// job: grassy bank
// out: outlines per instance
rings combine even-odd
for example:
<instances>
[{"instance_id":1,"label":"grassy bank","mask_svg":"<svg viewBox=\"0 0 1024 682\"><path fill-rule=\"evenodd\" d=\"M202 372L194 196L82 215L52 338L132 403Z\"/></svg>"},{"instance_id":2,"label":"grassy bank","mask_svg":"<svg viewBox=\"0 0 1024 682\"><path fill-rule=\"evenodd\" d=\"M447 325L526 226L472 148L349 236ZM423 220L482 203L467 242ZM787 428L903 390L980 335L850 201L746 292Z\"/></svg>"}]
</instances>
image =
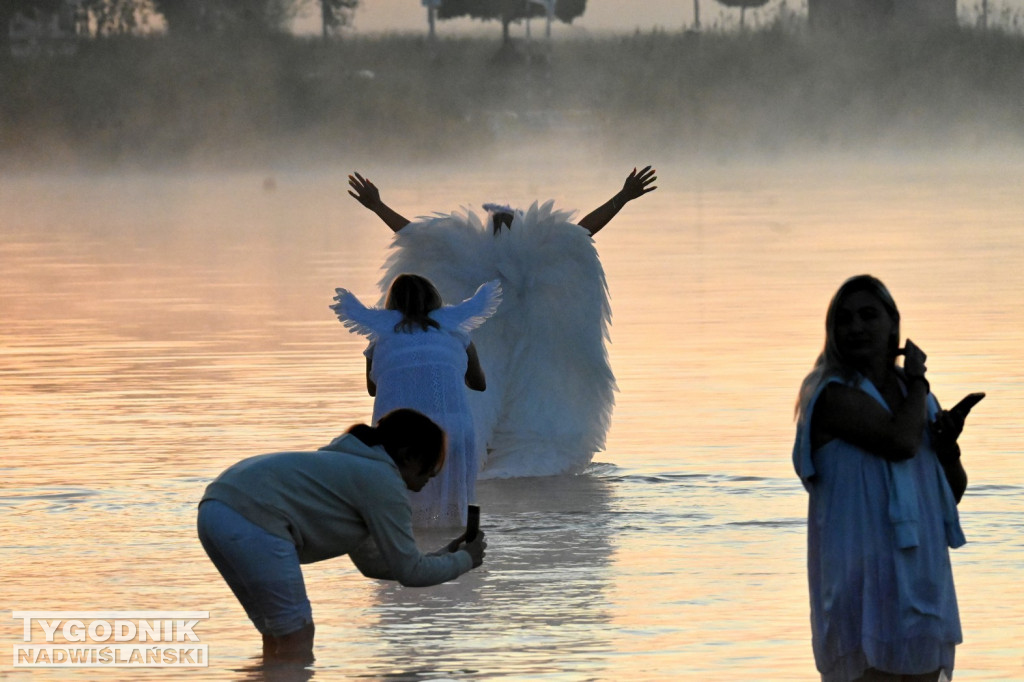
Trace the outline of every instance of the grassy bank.
<instances>
[{"instance_id":1,"label":"grassy bank","mask_svg":"<svg viewBox=\"0 0 1024 682\"><path fill-rule=\"evenodd\" d=\"M1024 40L1020 36L964 29L914 37L876 35L854 40L809 35L799 27L780 23L757 31L701 34L659 33L533 44L533 50L501 51L495 42L481 38L446 39L434 44L412 36L355 38L328 44L293 38L215 43L156 38L85 42L74 57L22 60L0 57L0 156L8 165L245 164L283 156L328 160L347 153L378 153L395 159L456 156L469 147L478 151L553 134L563 142L672 154L826 150L871 147L982 149L1024 144Z\"/></svg>"}]
</instances>

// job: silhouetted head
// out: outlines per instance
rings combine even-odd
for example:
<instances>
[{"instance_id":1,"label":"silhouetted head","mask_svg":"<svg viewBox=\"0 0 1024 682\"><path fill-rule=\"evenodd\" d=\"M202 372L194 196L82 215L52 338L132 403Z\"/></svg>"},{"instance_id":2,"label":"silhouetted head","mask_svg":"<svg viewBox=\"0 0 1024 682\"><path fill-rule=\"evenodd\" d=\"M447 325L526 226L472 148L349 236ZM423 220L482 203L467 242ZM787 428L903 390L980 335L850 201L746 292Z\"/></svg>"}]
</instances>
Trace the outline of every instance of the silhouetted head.
<instances>
[{"instance_id":1,"label":"silhouetted head","mask_svg":"<svg viewBox=\"0 0 1024 682\"><path fill-rule=\"evenodd\" d=\"M884 354L886 362L895 362L899 347L900 331L900 314L890 293L881 281L871 275L858 275L845 281L834 295L828 307L825 324L826 332L825 344L812 370L802 382L796 405L796 418L802 422L811 399L821 384L831 376L837 376L851 382L860 370Z\"/></svg>"},{"instance_id":2,"label":"silhouetted head","mask_svg":"<svg viewBox=\"0 0 1024 682\"><path fill-rule=\"evenodd\" d=\"M482 206L488 212L491 217L493 233L497 236L503 227L510 229L514 219L516 211L507 205L502 205L489 203Z\"/></svg>"},{"instance_id":3,"label":"silhouetted head","mask_svg":"<svg viewBox=\"0 0 1024 682\"><path fill-rule=\"evenodd\" d=\"M826 365L849 371L866 354L886 353L888 361L895 361L899 347L900 333L900 314L891 294L881 281L870 275L858 275L845 281L833 297L829 305L826 317L826 339L824 351Z\"/></svg>"},{"instance_id":4,"label":"silhouetted head","mask_svg":"<svg viewBox=\"0 0 1024 682\"><path fill-rule=\"evenodd\" d=\"M439 473L445 463L447 447L446 433L426 416L414 410L402 408L392 411L382 417L374 428L361 423L353 426L347 431L369 446L382 446L398 467L409 490L419 491L428 480Z\"/></svg>"},{"instance_id":5,"label":"silhouetted head","mask_svg":"<svg viewBox=\"0 0 1024 682\"><path fill-rule=\"evenodd\" d=\"M385 308L403 313L403 320L396 326L396 330L411 332L417 327L425 331L430 327L439 328L439 324L428 316L430 312L442 307L442 299L436 288L427 278L413 274L400 274L391 284L385 302Z\"/></svg>"}]
</instances>

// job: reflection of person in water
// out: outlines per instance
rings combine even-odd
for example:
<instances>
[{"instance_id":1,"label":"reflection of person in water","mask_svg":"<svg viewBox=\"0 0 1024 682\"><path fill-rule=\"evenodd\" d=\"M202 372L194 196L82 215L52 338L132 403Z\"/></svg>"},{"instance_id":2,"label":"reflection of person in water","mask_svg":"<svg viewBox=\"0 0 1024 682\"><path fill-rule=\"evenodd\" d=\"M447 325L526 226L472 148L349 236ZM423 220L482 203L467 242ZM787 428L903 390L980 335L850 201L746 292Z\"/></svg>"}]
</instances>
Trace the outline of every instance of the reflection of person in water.
<instances>
[{"instance_id":1,"label":"reflection of person in water","mask_svg":"<svg viewBox=\"0 0 1024 682\"><path fill-rule=\"evenodd\" d=\"M199 507L197 527L202 545L262 636L264 659L305 662L312 659L314 625L300 565L347 554L366 577L396 580L407 586L431 586L451 580L482 564L486 545L481 531L472 542L464 543L464 536L456 539L437 552L427 555L420 553L413 536L407 490L418 491L444 466L445 432L423 415L411 410L397 410L381 418L376 427L359 424L317 452L284 452L247 458L228 468L207 487Z\"/></svg>"},{"instance_id":2,"label":"reflection of person in water","mask_svg":"<svg viewBox=\"0 0 1024 682\"><path fill-rule=\"evenodd\" d=\"M571 213L553 209L553 202L532 205L526 212L489 205L485 221L470 211L436 215L411 222L382 201L377 186L359 174L350 175L350 194L397 233L382 282L385 287L398 273L419 273L432 281L446 300L461 300L471 295L480 282L498 279L503 287L503 304L490 322L473 335L488 379L488 391L469 396L478 438L487 455L480 472L483 478L555 475L583 471L596 451L603 449L614 400L615 383L605 348L610 313L605 276L591 237L608 224L626 203L654 190L655 172L648 167L629 173L620 192L576 223L570 221Z\"/></svg>"},{"instance_id":3,"label":"reflection of person in water","mask_svg":"<svg viewBox=\"0 0 1024 682\"><path fill-rule=\"evenodd\" d=\"M955 648L962 638L948 548L964 544L956 506L968 485L957 442L967 412L959 407L941 411L925 377L925 355L909 338L899 351L900 317L892 297L881 282L867 275L851 278L835 294L827 312L825 349L803 384L797 408L798 426L793 456L796 470L809 493L808 564L814 656L823 680L938 680L942 671L952 676ZM903 352L903 368L894 361Z\"/></svg>"},{"instance_id":4,"label":"reflection of person in water","mask_svg":"<svg viewBox=\"0 0 1024 682\"><path fill-rule=\"evenodd\" d=\"M501 552L487 553L487 572L475 571L437 591L407 590L393 583L379 582L373 588L374 601L361 612L368 622L338 624L348 630L337 636L347 641L358 640L358 630L371 627L376 635L374 646L359 651L367 657L360 661L368 677L411 679L466 679L468 670L478 669L481 657L518 651L520 657L506 661L503 669L537 674L544 661L555 661L560 670L577 670L581 658L592 662L594 652L615 650L614 589L621 571L616 560L622 510L612 503L613 491L622 489L619 480L588 472L581 475L484 480L478 484L478 498L489 537L501 537ZM423 656L424 640L409 633L428 633L431 656ZM540 633L537 638L525 642L522 633Z\"/></svg>"},{"instance_id":5,"label":"reflection of person in water","mask_svg":"<svg viewBox=\"0 0 1024 682\"><path fill-rule=\"evenodd\" d=\"M402 274L391 284L383 309L366 308L351 292L338 288L334 309L345 326L370 338L365 352L368 393L374 397L373 423L395 408L410 408L419 411L441 426L447 435L448 447L445 468L419 492L411 495L414 527L448 527L466 524L467 504L474 501L479 457L466 390L482 391L486 390L486 378L469 334L493 315L500 301L501 287L496 281L481 286L473 297L456 306L443 306L440 295L430 281L418 275Z\"/></svg>"}]
</instances>

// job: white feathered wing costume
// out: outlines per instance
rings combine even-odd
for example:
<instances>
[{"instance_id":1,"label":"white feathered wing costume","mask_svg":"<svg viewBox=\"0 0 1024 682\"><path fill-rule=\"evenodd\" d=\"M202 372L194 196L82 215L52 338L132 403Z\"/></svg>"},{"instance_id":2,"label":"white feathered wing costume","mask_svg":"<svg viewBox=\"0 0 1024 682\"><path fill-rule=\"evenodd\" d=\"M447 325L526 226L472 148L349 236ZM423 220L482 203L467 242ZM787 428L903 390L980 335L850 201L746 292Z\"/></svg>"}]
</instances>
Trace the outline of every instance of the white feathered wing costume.
<instances>
[{"instance_id":1,"label":"white feathered wing costume","mask_svg":"<svg viewBox=\"0 0 1024 682\"><path fill-rule=\"evenodd\" d=\"M488 382L486 392L469 392L476 433L482 447L481 478L502 478L579 473L589 464L595 452L603 449L614 402L615 381L606 354L610 309L606 279L589 231L569 221L573 213L553 210L553 202L533 204L526 213L517 212L510 228L496 234L471 210L422 218L404 227L396 236L379 285L384 293L394 278L403 273L416 273L431 279L445 300L462 300L472 295L479 283L499 278L504 300L494 317L472 335Z\"/></svg>"}]
</instances>

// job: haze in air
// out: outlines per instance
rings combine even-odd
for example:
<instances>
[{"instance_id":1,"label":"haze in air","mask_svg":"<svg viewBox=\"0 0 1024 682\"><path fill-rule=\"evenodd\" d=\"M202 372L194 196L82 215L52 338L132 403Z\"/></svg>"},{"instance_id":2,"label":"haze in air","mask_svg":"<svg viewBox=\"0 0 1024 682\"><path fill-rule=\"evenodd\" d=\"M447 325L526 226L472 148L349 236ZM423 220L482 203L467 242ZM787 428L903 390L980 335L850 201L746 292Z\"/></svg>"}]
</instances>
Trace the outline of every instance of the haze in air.
<instances>
[{"instance_id":1,"label":"haze in air","mask_svg":"<svg viewBox=\"0 0 1024 682\"><path fill-rule=\"evenodd\" d=\"M691 23L621 34L557 30L545 39L543 19L533 18L529 39L523 21L510 24L508 42L502 44L500 21L438 21L434 40L427 39L424 13L420 30L381 34L361 31L361 7L348 14L334 36L229 26L209 31L132 31L78 40L72 54L48 55L46 43L26 56L0 55L7 96L0 105L0 154L13 166L227 165L264 164L273 157L324 164L343 154L369 152L387 159L431 158L442 160L535 142L544 147L552 141L567 149L624 150L639 157L656 152L661 157L821 153L847 150L1004 151L1018 147L1024 130L1024 46L1016 13L1007 6L989 13L987 29L978 27L978 16L961 10L959 25L907 30L809 31L805 13L776 2L747 12L741 29L736 9L704 1L705 19L699 32ZM603 6L593 2L568 25L584 25L589 12ZM151 14L149 26L162 26L159 14ZM476 27L468 32L453 29L461 23Z\"/></svg>"}]
</instances>

